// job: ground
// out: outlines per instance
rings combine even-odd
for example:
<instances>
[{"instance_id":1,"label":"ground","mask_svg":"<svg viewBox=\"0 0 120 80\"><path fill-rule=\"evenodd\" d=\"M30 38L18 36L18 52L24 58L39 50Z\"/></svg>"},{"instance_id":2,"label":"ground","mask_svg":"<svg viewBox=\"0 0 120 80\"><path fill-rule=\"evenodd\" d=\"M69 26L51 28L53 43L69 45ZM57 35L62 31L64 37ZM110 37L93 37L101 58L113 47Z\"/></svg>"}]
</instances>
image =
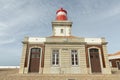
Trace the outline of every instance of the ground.
<instances>
[{"instance_id":1,"label":"ground","mask_svg":"<svg viewBox=\"0 0 120 80\"><path fill-rule=\"evenodd\" d=\"M34 73L28 74L20 74L18 73L18 69L0 69L0 80L120 80L120 72L115 73L114 71L114 74L108 75L97 74L87 75L83 74L79 75L62 75L64 74L58 75L46 75L34 74L36 73L32 74Z\"/></svg>"}]
</instances>

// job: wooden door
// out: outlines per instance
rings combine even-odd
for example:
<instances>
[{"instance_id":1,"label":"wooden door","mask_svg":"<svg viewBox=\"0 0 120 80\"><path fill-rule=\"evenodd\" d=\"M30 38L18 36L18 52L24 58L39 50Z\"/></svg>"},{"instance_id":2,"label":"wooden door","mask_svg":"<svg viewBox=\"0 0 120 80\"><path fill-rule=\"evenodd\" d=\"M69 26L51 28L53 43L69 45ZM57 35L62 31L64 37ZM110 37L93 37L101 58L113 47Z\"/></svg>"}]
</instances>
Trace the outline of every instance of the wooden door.
<instances>
[{"instance_id":1,"label":"wooden door","mask_svg":"<svg viewBox=\"0 0 120 80\"><path fill-rule=\"evenodd\" d=\"M90 56L91 69L92 73L97 73L101 72L101 67L100 62L99 53L98 49L92 48L94 49L91 49L89 50Z\"/></svg>"},{"instance_id":2,"label":"wooden door","mask_svg":"<svg viewBox=\"0 0 120 80\"><path fill-rule=\"evenodd\" d=\"M40 60L40 55L41 49L39 48L32 48L31 51L30 59L29 68L29 72L39 72L39 68Z\"/></svg>"},{"instance_id":3,"label":"wooden door","mask_svg":"<svg viewBox=\"0 0 120 80\"><path fill-rule=\"evenodd\" d=\"M120 70L120 62L119 61L115 64L117 64L118 70Z\"/></svg>"}]
</instances>

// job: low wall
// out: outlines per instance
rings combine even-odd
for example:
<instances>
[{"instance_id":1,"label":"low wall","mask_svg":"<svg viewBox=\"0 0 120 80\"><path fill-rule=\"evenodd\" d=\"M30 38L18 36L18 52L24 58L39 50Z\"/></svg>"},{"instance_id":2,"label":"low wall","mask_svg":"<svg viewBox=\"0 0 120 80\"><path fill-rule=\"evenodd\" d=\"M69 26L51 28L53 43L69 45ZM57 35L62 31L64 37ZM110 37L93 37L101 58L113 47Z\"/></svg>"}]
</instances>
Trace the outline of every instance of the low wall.
<instances>
[{"instance_id":1,"label":"low wall","mask_svg":"<svg viewBox=\"0 0 120 80\"><path fill-rule=\"evenodd\" d=\"M0 69L4 68L5 69L9 68L13 69L16 68L20 68L20 66L0 66Z\"/></svg>"}]
</instances>

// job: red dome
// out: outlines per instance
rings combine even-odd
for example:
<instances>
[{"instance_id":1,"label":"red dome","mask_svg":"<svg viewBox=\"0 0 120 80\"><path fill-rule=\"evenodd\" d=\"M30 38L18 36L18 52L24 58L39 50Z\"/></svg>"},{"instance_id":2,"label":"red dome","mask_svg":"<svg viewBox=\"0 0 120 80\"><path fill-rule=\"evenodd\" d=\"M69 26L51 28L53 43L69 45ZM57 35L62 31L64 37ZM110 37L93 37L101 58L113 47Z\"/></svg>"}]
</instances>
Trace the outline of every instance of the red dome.
<instances>
[{"instance_id":1,"label":"red dome","mask_svg":"<svg viewBox=\"0 0 120 80\"><path fill-rule=\"evenodd\" d=\"M56 15L56 20L67 20L67 11L62 8L60 9L56 12L57 16Z\"/></svg>"},{"instance_id":2,"label":"red dome","mask_svg":"<svg viewBox=\"0 0 120 80\"><path fill-rule=\"evenodd\" d=\"M62 8L58 9L60 10L57 10L56 14L61 11L61 12L65 12L67 15L67 11Z\"/></svg>"}]
</instances>

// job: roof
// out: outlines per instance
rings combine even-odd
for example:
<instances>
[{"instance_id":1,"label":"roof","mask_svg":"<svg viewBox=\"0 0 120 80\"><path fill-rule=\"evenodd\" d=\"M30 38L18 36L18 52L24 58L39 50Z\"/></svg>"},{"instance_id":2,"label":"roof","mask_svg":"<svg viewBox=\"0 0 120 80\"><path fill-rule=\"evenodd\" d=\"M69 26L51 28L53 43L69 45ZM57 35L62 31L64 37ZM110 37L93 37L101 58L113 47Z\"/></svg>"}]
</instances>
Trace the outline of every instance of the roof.
<instances>
[{"instance_id":1,"label":"roof","mask_svg":"<svg viewBox=\"0 0 120 80\"><path fill-rule=\"evenodd\" d=\"M112 54L108 54L108 56L120 56L120 51Z\"/></svg>"},{"instance_id":2,"label":"roof","mask_svg":"<svg viewBox=\"0 0 120 80\"><path fill-rule=\"evenodd\" d=\"M67 15L67 11L62 8L59 8L61 9L57 10L56 14L61 11L66 13Z\"/></svg>"},{"instance_id":3,"label":"roof","mask_svg":"<svg viewBox=\"0 0 120 80\"><path fill-rule=\"evenodd\" d=\"M72 36L50 36L47 38L78 38L80 37Z\"/></svg>"},{"instance_id":4,"label":"roof","mask_svg":"<svg viewBox=\"0 0 120 80\"><path fill-rule=\"evenodd\" d=\"M117 52L113 54L108 54L109 57L107 58L112 59L120 59L120 51L118 52Z\"/></svg>"}]
</instances>

